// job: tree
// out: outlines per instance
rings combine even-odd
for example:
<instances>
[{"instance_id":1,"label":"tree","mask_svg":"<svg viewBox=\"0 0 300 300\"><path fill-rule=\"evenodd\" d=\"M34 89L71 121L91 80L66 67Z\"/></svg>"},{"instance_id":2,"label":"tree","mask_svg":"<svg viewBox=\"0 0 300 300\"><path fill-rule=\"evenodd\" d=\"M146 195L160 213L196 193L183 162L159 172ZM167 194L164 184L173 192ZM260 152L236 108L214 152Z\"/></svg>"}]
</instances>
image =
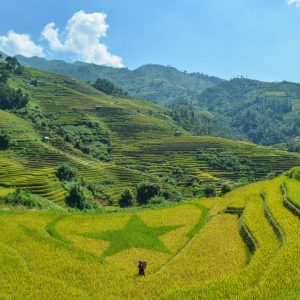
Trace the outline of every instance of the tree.
<instances>
[{"instance_id":1,"label":"tree","mask_svg":"<svg viewBox=\"0 0 300 300\"><path fill-rule=\"evenodd\" d=\"M78 183L76 183L76 184L72 186L69 196L66 197L65 201L68 206L74 208L81 209L79 210L89 209L93 208L92 202L91 200L85 192L83 187Z\"/></svg>"},{"instance_id":2,"label":"tree","mask_svg":"<svg viewBox=\"0 0 300 300\"><path fill-rule=\"evenodd\" d=\"M56 176L58 177L60 181L71 181L75 179L77 175L77 171L76 169L72 167L67 164L64 164L59 166L56 172Z\"/></svg>"},{"instance_id":3,"label":"tree","mask_svg":"<svg viewBox=\"0 0 300 300\"><path fill-rule=\"evenodd\" d=\"M206 185L203 189L203 190L205 197L215 197L216 195L216 188L214 184L210 184Z\"/></svg>"},{"instance_id":4,"label":"tree","mask_svg":"<svg viewBox=\"0 0 300 300\"><path fill-rule=\"evenodd\" d=\"M6 64L4 63L0 63L0 84L5 84L7 81L9 77L9 72L6 67Z\"/></svg>"},{"instance_id":5,"label":"tree","mask_svg":"<svg viewBox=\"0 0 300 300\"><path fill-rule=\"evenodd\" d=\"M226 182L227 183L223 183L221 187L221 193L224 194L225 194L231 191L232 189L232 187L230 183Z\"/></svg>"},{"instance_id":6,"label":"tree","mask_svg":"<svg viewBox=\"0 0 300 300\"><path fill-rule=\"evenodd\" d=\"M0 149L4 150L9 148L10 144L11 144L11 140L9 135L5 132L4 131L0 131Z\"/></svg>"},{"instance_id":7,"label":"tree","mask_svg":"<svg viewBox=\"0 0 300 300\"><path fill-rule=\"evenodd\" d=\"M120 199L119 200L119 204L121 208L129 207L133 205L134 203L134 197L133 193L131 189L126 189L122 194Z\"/></svg>"},{"instance_id":8,"label":"tree","mask_svg":"<svg viewBox=\"0 0 300 300\"><path fill-rule=\"evenodd\" d=\"M128 96L128 93L122 89L118 87L112 82L109 80L105 79L101 78L103 79L98 78L94 84L93 86L100 91L101 91L108 95L119 96Z\"/></svg>"},{"instance_id":9,"label":"tree","mask_svg":"<svg viewBox=\"0 0 300 300\"><path fill-rule=\"evenodd\" d=\"M18 61L15 57L11 57L7 56L5 60L7 64L6 63L6 67L9 71L10 72L16 75L21 75L23 73L24 69L24 68Z\"/></svg>"},{"instance_id":10,"label":"tree","mask_svg":"<svg viewBox=\"0 0 300 300\"><path fill-rule=\"evenodd\" d=\"M155 196L158 196L160 193L161 188L159 184L146 182L143 182L137 186L137 201L139 205L143 205L149 203L149 200Z\"/></svg>"}]
</instances>

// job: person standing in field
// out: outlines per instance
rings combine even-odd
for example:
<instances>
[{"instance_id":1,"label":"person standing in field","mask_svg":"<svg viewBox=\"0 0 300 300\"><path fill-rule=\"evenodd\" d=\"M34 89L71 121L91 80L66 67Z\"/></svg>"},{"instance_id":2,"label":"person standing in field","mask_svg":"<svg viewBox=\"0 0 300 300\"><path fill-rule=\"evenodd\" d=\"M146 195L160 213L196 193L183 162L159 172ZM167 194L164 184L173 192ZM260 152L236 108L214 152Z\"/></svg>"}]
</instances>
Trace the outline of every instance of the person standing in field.
<instances>
[{"instance_id":1,"label":"person standing in field","mask_svg":"<svg viewBox=\"0 0 300 300\"><path fill-rule=\"evenodd\" d=\"M139 261L138 265L138 269L139 269L138 275L142 276L146 276L145 275L146 262Z\"/></svg>"}]
</instances>

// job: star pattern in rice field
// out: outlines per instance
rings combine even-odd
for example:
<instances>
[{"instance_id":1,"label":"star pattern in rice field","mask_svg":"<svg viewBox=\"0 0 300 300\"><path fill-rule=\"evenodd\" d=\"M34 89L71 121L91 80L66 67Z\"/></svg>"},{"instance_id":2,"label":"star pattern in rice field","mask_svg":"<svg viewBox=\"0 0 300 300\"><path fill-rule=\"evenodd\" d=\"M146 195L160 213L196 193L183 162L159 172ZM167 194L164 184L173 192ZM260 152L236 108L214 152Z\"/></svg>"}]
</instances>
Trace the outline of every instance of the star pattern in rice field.
<instances>
[{"instance_id":1,"label":"star pattern in rice field","mask_svg":"<svg viewBox=\"0 0 300 300\"><path fill-rule=\"evenodd\" d=\"M166 226L156 227L150 227L145 224L139 216L133 215L122 229L118 230L98 232L84 233L83 236L94 239L107 241L111 243L106 250L102 253L101 257L111 256L119 252L132 248L139 248L161 252L170 253L170 251L162 242L159 238L162 235L181 227L181 225Z\"/></svg>"}]
</instances>

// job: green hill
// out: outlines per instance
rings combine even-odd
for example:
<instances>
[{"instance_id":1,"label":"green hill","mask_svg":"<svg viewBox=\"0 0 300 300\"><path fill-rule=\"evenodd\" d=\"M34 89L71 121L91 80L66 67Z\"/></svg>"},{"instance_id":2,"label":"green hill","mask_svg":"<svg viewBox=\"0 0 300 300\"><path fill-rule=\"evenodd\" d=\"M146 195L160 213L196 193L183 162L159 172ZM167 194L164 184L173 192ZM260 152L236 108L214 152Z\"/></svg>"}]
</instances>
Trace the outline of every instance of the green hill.
<instances>
[{"instance_id":1,"label":"green hill","mask_svg":"<svg viewBox=\"0 0 300 300\"><path fill-rule=\"evenodd\" d=\"M184 197L190 197L199 193L204 186L210 183L216 184L218 190L224 182L230 181L263 179L271 172L279 173L300 164L300 157L283 152L246 143L207 137L192 137L172 121L167 109L150 102L128 98L117 98L103 94L88 84L63 76L32 69L26 69L24 75L14 76L9 81L10 87L19 88L29 95L30 101L26 108L11 112L0 110L1 117L0 128L10 135L13 142L9 150L0 151L2 162L2 171L0 175L0 185L7 187L22 187L63 205L67 191L54 175L59 164L67 163L78 169L79 177L88 182L96 183L103 192L108 195L115 204L123 190L127 187L135 188L136 184L143 181L157 182L168 188L176 189L182 192ZM51 138L46 142L42 141L45 136Z\"/></svg>"},{"instance_id":2,"label":"green hill","mask_svg":"<svg viewBox=\"0 0 300 300\"><path fill-rule=\"evenodd\" d=\"M47 212L27 211L3 211L0 216L2 232L0 239L0 279L3 287L0 292L1 298L24 298L55 299L59 298L96 299L224 299L228 298L247 299L298 299L300 294L299 253L300 243L299 200L300 182L292 177L300 171L296 171L290 176L281 176L269 181L258 182L234 191L221 198L199 199L159 209L130 210L115 214ZM147 261L146 277L136 277L138 260Z\"/></svg>"}]
</instances>

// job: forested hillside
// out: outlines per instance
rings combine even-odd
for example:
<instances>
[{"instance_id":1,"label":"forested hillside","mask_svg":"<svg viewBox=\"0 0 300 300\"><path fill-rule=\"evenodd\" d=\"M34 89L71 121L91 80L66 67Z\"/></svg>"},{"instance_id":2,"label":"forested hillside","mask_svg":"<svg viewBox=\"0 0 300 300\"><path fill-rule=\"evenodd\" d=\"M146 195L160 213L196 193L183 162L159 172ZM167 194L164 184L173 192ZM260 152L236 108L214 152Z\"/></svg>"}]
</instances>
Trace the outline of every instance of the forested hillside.
<instances>
[{"instance_id":1,"label":"forested hillside","mask_svg":"<svg viewBox=\"0 0 300 300\"><path fill-rule=\"evenodd\" d=\"M238 131L249 140L259 144L270 145L286 143L286 146L292 150L293 139L300 135L300 115L299 111L300 103L300 85L295 83L286 82L274 83L269 83L241 78L237 78L227 82L224 82L217 86L207 90L198 96L198 105L204 107L211 112L216 114L226 120L225 124Z\"/></svg>"}]
</instances>

